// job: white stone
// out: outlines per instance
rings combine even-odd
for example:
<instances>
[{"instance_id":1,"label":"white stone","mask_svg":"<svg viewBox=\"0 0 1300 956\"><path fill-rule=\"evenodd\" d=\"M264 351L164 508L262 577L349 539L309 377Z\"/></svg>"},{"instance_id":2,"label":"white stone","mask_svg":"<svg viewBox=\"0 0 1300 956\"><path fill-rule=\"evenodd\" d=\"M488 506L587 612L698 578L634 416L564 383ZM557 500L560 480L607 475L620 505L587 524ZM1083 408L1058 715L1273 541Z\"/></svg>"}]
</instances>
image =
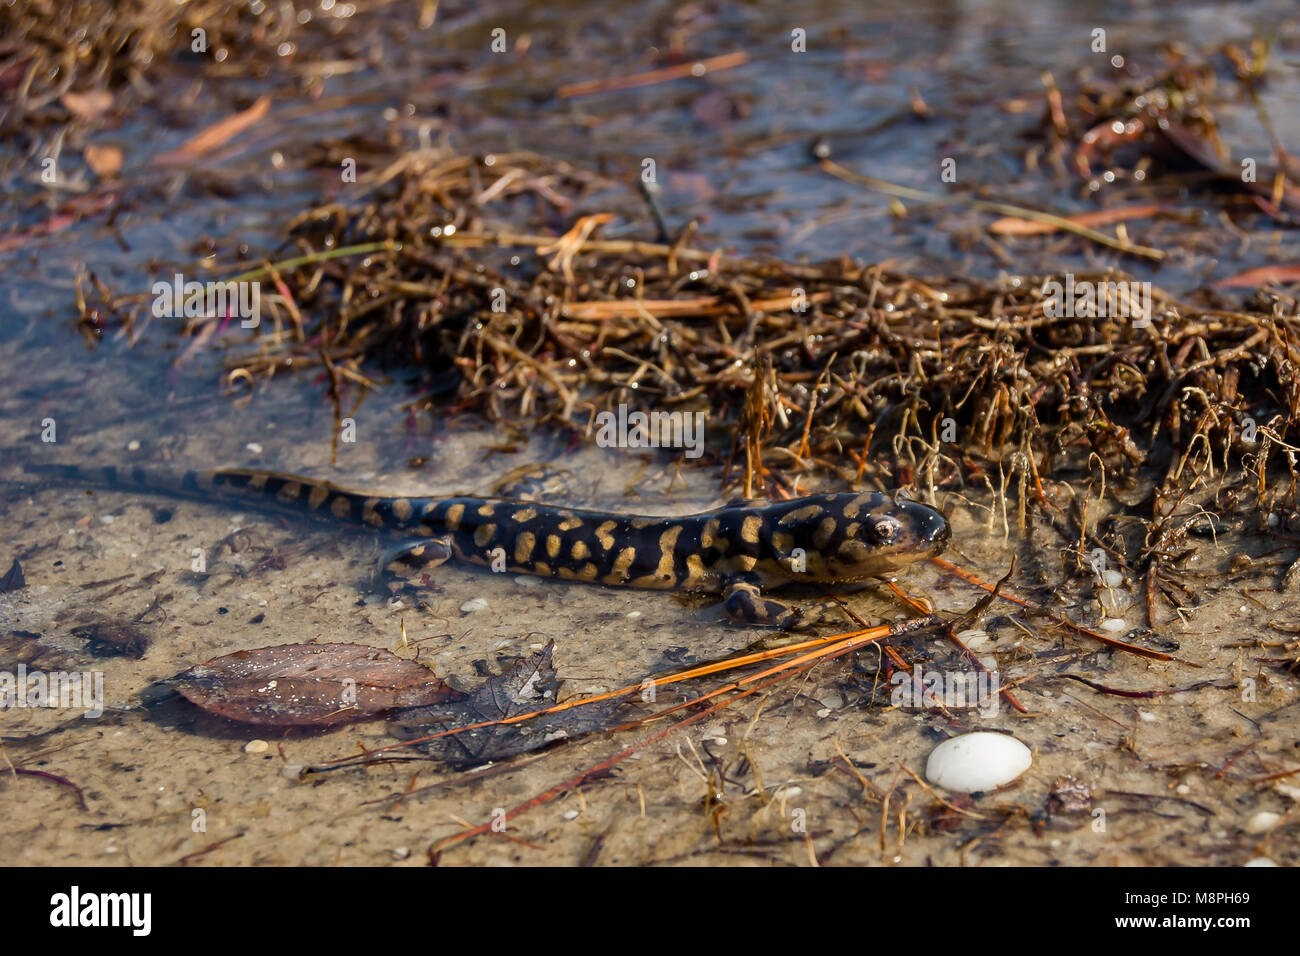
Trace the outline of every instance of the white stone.
<instances>
[{"instance_id":1,"label":"white stone","mask_svg":"<svg viewBox=\"0 0 1300 956\"><path fill-rule=\"evenodd\" d=\"M543 583L543 579L537 576L521 574L514 577L515 584L525 587L535 587L539 586Z\"/></svg>"},{"instance_id":2,"label":"white stone","mask_svg":"<svg viewBox=\"0 0 1300 956\"><path fill-rule=\"evenodd\" d=\"M1247 821L1245 828L1248 833L1257 834L1266 832L1274 827L1281 820L1281 815L1277 813L1268 811L1260 811L1255 814Z\"/></svg>"},{"instance_id":3,"label":"white stone","mask_svg":"<svg viewBox=\"0 0 1300 956\"><path fill-rule=\"evenodd\" d=\"M1278 867L1277 863L1266 857L1255 857L1242 865L1246 867Z\"/></svg>"},{"instance_id":4,"label":"white stone","mask_svg":"<svg viewBox=\"0 0 1300 956\"><path fill-rule=\"evenodd\" d=\"M957 633L956 638L970 648L976 648L988 641L989 637L986 631L978 629L968 629Z\"/></svg>"},{"instance_id":5,"label":"white stone","mask_svg":"<svg viewBox=\"0 0 1300 956\"><path fill-rule=\"evenodd\" d=\"M947 789L966 793L992 790L1011 782L1022 774L1032 765L1032 753L1021 741L1007 735L988 732L974 732L949 739L941 743L931 753L926 764L926 777L932 783Z\"/></svg>"},{"instance_id":6,"label":"white stone","mask_svg":"<svg viewBox=\"0 0 1300 956\"><path fill-rule=\"evenodd\" d=\"M489 605L485 598L479 597L465 601L460 607L461 612L466 613L472 613L486 609Z\"/></svg>"},{"instance_id":7,"label":"white stone","mask_svg":"<svg viewBox=\"0 0 1300 956\"><path fill-rule=\"evenodd\" d=\"M1108 618L1100 623L1100 629L1115 633L1124 631L1128 629L1128 625L1125 620L1118 618Z\"/></svg>"},{"instance_id":8,"label":"white stone","mask_svg":"<svg viewBox=\"0 0 1300 956\"><path fill-rule=\"evenodd\" d=\"M1104 584L1110 588L1118 588L1123 582L1123 576L1120 571L1113 569L1108 569L1102 572L1101 577Z\"/></svg>"}]
</instances>

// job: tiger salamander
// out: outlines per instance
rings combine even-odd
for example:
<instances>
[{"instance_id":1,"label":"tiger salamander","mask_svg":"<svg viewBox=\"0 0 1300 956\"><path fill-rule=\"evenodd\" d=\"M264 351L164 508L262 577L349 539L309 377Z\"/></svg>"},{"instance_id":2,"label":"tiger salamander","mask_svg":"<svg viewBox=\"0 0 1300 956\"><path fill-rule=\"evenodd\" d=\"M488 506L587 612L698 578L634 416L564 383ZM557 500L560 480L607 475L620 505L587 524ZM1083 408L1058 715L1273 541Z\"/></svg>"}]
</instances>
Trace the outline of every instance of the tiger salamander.
<instances>
[{"instance_id":1,"label":"tiger salamander","mask_svg":"<svg viewBox=\"0 0 1300 956\"><path fill-rule=\"evenodd\" d=\"M714 510L680 517L641 516L553 506L520 499L465 496L426 498L376 496L340 488L328 482L264 471L236 469L171 474L140 467L27 466L29 471L125 490L161 492L201 500L257 500L277 510L304 512L355 525L372 526L404 538L381 562L388 571L424 569L453 559L517 573L617 586L721 593L726 614L736 621L785 628L808 626L820 616L821 609L799 610L764 596L764 591L790 583L837 584L882 576L943 551L951 534L945 516L923 504L878 493L826 493L779 502L737 500Z\"/></svg>"}]
</instances>

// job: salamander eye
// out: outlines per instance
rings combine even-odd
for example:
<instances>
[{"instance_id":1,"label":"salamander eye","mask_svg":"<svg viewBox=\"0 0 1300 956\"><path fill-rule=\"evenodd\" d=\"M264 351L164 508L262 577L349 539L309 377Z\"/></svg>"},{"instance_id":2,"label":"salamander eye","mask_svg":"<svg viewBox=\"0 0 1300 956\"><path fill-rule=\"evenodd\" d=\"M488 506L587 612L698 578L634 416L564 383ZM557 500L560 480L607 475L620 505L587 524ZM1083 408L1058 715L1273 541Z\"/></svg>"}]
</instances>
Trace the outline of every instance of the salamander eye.
<instances>
[{"instance_id":1,"label":"salamander eye","mask_svg":"<svg viewBox=\"0 0 1300 956\"><path fill-rule=\"evenodd\" d=\"M871 527L871 531L877 541L883 544L893 541L901 531L902 525L898 520L888 516L881 516L874 521Z\"/></svg>"}]
</instances>

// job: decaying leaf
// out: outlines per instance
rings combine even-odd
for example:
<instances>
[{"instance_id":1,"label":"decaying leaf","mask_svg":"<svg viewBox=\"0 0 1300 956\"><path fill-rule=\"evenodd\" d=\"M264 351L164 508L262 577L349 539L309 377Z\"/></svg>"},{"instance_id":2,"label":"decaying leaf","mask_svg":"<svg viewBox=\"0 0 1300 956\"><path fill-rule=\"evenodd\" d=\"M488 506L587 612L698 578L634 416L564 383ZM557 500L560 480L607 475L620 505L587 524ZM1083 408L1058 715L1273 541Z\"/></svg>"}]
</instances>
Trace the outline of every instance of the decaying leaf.
<instances>
[{"instance_id":1,"label":"decaying leaf","mask_svg":"<svg viewBox=\"0 0 1300 956\"><path fill-rule=\"evenodd\" d=\"M78 92L70 91L63 94L60 98L60 102L72 113L82 119L96 120L113 107L113 97L110 92L103 90L91 90L86 92Z\"/></svg>"},{"instance_id":2,"label":"decaying leaf","mask_svg":"<svg viewBox=\"0 0 1300 956\"><path fill-rule=\"evenodd\" d=\"M146 653L151 642L150 632L135 623L94 617L72 628L71 633L76 637L86 642L88 650L97 657L128 657L139 660Z\"/></svg>"},{"instance_id":3,"label":"decaying leaf","mask_svg":"<svg viewBox=\"0 0 1300 956\"><path fill-rule=\"evenodd\" d=\"M84 157L88 166L100 177L109 178L117 176L122 169L124 157L122 151L115 146L107 145L102 146L93 144L87 146L84 151Z\"/></svg>"},{"instance_id":4,"label":"decaying leaf","mask_svg":"<svg viewBox=\"0 0 1300 956\"><path fill-rule=\"evenodd\" d=\"M327 726L367 718L395 709L433 705L460 696L424 666L373 646L341 643L280 645L242 651L217 658L178 674L171 682L178 692L205 711L238 722L274 726Z\"/></svg>"},{"instance_id":5,"label":"decaying leaf","mask_svg":"<svg viewBox=\"0 0 1300 956\"><path fill-rule=\"evenodd\" d=\"M549 642L542 651L519 660L500 674L492 677L463 700L402 713L397 719L400 726L394 728L402 737L426 736L469 725L502 720L550 707L556 703L557 675L551 660L555 642ZM420 746L430 755L461 769L526 753L561 739L612 726L614 716L628 701L624 698L581 706L516 723L492 725L433 740Z\"/></svg>"},{"instance_id":6,"label":"decaying leaf","mask_svg":"<svg viewBox=\"0 0 1300 956\"><path fill-rule=\"evenodd\" d=\"M18 590L26 586L25 577L19 560L15 558L10 568L0 580L0 593L4 593Z\"/></svg>"}]
</instances>

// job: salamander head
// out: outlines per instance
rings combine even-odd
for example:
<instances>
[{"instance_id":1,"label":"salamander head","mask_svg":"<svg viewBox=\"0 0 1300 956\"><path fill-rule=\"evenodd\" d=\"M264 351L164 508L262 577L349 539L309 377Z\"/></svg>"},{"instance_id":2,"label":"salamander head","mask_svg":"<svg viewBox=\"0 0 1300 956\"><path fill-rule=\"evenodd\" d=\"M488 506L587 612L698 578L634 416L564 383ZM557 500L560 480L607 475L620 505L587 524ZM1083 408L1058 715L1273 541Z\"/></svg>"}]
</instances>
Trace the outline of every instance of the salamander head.
<instances>
[{"instance_id":1,"label":"salamander head","mask_svg":"<svg viewBox=\"0 0 1300 956\"><path fill-rule=\"evenodd\" d=\"M796 505L774 520L773 548L778 563L790 572L790 579L823 582L846 582L886 575L906 565L941 553L949 543L950 527L942 514L920 503L877 493L853 494L820 495L788 504Z\"/></svg>"}]
</instances>

